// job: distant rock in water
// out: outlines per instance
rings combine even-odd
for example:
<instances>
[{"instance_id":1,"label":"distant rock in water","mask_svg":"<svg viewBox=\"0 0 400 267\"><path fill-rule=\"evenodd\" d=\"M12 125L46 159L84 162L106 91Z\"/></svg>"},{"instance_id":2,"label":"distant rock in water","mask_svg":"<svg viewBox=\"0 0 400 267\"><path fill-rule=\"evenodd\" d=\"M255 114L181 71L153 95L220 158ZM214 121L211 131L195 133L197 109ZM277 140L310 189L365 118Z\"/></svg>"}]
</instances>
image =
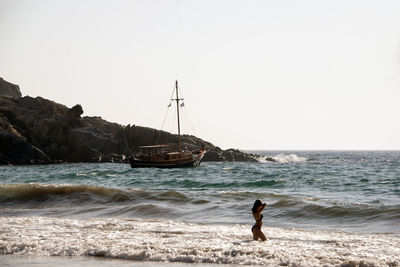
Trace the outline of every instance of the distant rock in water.
<instances>
[{"instance_id":1,"label":"distant rock in water","mask_svg":"<svg viewBox=\"0 0 400 267\"><path fill-rule=\"evenodd\" d=\"M254 154L250 154L236 149L231 149L223 150L218 147L214 147L214 148L206 153L203 159L203 161L219 162L227 161L231 162L232 161L251 162L255 162L259 161L259 156Z\"/></svg>"},{"instance_id":2,"label":"distant rock in water","mask_svg":"<svg viewBox=\"0 0 400 267\"><path fill-rule=\"evenodd\" d=\"M178 136L167 132L146 127L131 125L124 126L119 124L106 121L99 117L81 117L83 110L82 106L78 104L71 108L40 97L33 98L28 96L22 97L18 86L0 79L0 165L11 164L39 164L73 162L128 162L129 156L136 152L138 146L159 144L178 143ZM191 135L182 135L183 147L192 148L205 147L208 151L204 157L203 161L257 161L257 156L233 149L223 150L206 141Z\"/></svg>"},{"instance_id":3,"label":"distant rock in water","mask_svg":"<svg viewBox=\"0 0 400 267\"><path fill-rule=\"evenodd\" d=\"M266 157L265 160L271 162L277 162L277 160L271 157Z\"/></svg>"},{"instance_id":4,"label":"distant rock in water","mask_svg":"<svg viewBox=\"0 0 400 267\"><path fill-rule=\"evenodd\" d=\"M0 76L0 96L5 97L21 97L22 95L19 86L6 81L2 78Z\"/></svg>"}]
</instances>

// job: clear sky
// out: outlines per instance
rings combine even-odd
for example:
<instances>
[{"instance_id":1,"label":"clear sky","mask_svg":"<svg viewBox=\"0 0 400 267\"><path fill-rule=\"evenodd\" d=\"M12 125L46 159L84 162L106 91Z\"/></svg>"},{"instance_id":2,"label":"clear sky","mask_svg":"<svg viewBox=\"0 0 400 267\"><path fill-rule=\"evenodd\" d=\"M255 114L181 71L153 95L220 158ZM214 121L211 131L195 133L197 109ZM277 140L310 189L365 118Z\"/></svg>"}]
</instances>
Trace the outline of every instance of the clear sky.
<instances>
[{"instance_id":1,"label":"clear sky","mask_svg":"<svg viewBox=\"0 0 400 267\"><path fill-rule=\"evenodd\" d=\"M321 0L285 1L182 0L103 1L99 0L0 0L0 76L11 82L19 84L23 95L40 96L70 106L80 103L86 116L99 116L113 122L161 128L175 79L179 81L185 104L182 122L184 132L194 134L223 148L256 149L400 149L400 1L373 0ZM163 129L174 131L171 124L168 118Z\"/></svg>"}]
</instances>

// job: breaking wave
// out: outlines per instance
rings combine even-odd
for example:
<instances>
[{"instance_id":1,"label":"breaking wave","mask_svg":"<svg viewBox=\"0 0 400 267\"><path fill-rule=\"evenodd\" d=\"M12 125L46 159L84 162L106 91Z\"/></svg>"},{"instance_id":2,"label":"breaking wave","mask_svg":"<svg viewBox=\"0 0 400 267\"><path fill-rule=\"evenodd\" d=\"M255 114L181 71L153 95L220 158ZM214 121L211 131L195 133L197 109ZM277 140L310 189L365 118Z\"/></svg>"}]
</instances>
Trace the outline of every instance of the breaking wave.
<instances>
[{"instance_id":1,"label":"breaking wave","mask_svg":"<svg viewBox=\"0 0 400 267\"><path fill-rule=\"evenodd\" d=\"M84 219L51 218L45 217L0 217L0 255L59 256L93 256L97 257L159 262L202 263L252 265L277 266L398 266L400 259L398 252L398 235L376 234L357 235L336 231L306 231L293 228L289 229L262 227L268 239L265 243L251 240L250 225L241 225L199 224L179 222L171 220L143 220L110 218Z\"/></svg>"},{"instance_id":2,"label":"breaking wave","mask_svg":"<svg viewBox=\"0 0 400 267\"><path fill-rule=\"evenodd\" d=\"M217 190L208 194L202 194L184 193L173 190L154 190L150 191L132 188L126 189L111 188L96 186L61 184L57 185L43 184L0 184L0 204L8 209L0 211L4 215L19 216L27 211L30 215L51 216L82 216L105 217L166 218L178 218L185 220L216 222L222 219L226 222L246 222L250 217L248 213L254 200L258 198L265 200L268 204L267 208L268 216L271 220L288 221L295 223L331 223L364 224L400 221L400 205L386 205L382 206L363 203L348 203L335 200L324 200L316 198L305 198L273 193L258 193L252 192L253 188L259 187L272 188L280 188L287 183L283 180L260 180L244 183L238 183L233 187L244 188L249 190ZM233 210L226 209L224 203L237 203L232 206ZM210 214L204 216L205 211Z\"/></svg>"},{"instance_id":3,"label":"breaking wave","mask_svg":"<svg viewBox=\"0 0 400 267\"><path fill-rule=\"evenodd\" d=\"M4 184L0 185L0 203L17 203L34 201L35 202L54 202L70 200L80 202L78 203L94 201L95 202L101 201L102 202L114 202L127 201L135 199L135 192L124 191L117 189L85 185L54 184L46 184L31 183L27 184Z\"/></svg>"},{"instance_id":4,"label":"breaking wave","mask_svg":"<svg viewBox=\"0 0 400 267\"><path fill-rule=\"evenodd\" d=\"M286 163L294 163L305 162L309 160L308 158L304 157L297 156L296 154L279 154L275 156L268 156L261 160L263 162L269 162Z\"/></svg>"}]
</instances>

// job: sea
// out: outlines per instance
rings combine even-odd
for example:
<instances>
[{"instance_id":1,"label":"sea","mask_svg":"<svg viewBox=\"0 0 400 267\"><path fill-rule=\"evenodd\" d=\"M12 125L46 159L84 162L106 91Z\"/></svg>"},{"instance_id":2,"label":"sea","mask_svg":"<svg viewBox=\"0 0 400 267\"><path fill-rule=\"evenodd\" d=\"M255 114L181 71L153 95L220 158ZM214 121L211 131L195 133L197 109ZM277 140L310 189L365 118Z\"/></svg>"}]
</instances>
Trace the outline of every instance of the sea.
<instances>
[{"instance_id":1,"label":"sea","mask_svg":"<svg viewBox=\"0 0 400 267\"><path fill-rule=\"evenodd\" d=\"M12 263L19 259L34 259L39 256L40 262L51 262L56 255L64 263L98 259L112 259L123 260L117 266L128 265L132 263L183 264L190 266L240 265L290 266L400 266L400 151L251 151L269 159L253 163L243 162L204 162L198 167L174 169L140 168L132 169L129 164L105 163L92 163L16 166L0 166L0 261ZM262 230L267 238L265 242L252 240L251 226L255 223L250 209L257 198L268 204L263 211L263 225Z\"/></svg>"}]
</instances>

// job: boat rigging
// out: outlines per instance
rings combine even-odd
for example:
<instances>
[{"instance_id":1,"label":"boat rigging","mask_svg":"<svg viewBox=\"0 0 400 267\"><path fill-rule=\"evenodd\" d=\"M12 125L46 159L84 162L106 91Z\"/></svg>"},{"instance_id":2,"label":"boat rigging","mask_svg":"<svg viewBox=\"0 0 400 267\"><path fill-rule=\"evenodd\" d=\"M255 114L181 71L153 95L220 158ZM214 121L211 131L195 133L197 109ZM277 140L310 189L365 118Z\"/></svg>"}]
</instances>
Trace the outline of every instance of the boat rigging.
<instances>
[{"instance_id":1,"label":"boat rigging","mask_svg":"<svg viewBox=\"0 0 400 267\"><path fill-rule=\"evenodd\" d=\"M177 111L178 140L178 144L167 144L147 146L139 146L139 153L130 158L130 163L132 168L145 167L171 168L199 166L206 151L204 148L195 149L195 150L182 149L182 142L180 124L180 111L179 113L180 105L179 101L183 101L183 98L179 98L178 87L178 81L175 81L176 98L172 98L171 101L176 101Z\"/></svg>"}]
</instances>

